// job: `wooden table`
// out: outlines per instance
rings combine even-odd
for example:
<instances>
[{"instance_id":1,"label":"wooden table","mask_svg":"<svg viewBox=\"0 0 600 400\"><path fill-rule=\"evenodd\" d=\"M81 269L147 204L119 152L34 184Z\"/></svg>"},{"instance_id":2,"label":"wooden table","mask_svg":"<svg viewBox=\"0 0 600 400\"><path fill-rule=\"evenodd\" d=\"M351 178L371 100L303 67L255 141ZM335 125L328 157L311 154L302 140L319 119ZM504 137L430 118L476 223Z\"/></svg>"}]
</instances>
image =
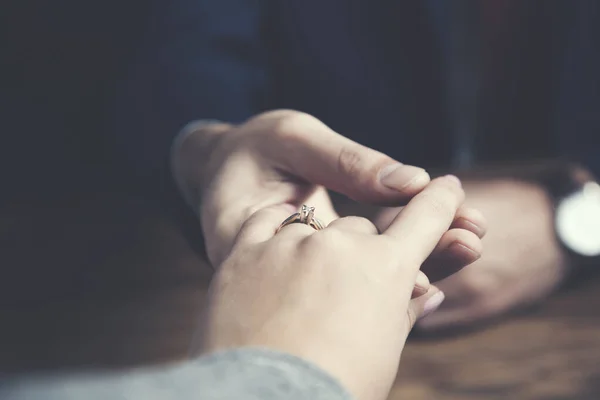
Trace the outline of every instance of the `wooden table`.
<instances>
[{"instance_id":1,"label":"wooden table","mask_svg":"<svg viewBox=\"0 0 600 400\"><path fill-rule=\"evenodd\" d=\"M194 252L173 223L151 207L136 199L119 196L92 196L43 205L22 205L4 209L0 215L0 263L3 272L0 281L0 372L66 368L121 368L134 365L159 363L183 358L189 344L210 274L200 257ZM390 399L600 399L600 281L591 281L571 291L555 296L539 308L525 314L508 318L483 330L445 338L411 340L405 351L397 383L392 392Z\"/></svg>"}]
</instances>

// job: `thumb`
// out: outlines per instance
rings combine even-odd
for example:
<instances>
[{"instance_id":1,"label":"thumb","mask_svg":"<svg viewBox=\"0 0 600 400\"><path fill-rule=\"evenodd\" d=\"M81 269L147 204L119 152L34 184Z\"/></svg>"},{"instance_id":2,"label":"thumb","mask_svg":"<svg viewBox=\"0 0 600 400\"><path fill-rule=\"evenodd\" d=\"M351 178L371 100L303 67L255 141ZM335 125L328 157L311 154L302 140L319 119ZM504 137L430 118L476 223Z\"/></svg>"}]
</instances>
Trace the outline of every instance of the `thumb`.
<instances>
[{"instance_id":1,"label":"thumb","mask_svg":"<svg viewBox=\"0 0 600 400\"><path fill-rule=\"evenodd\" d=\"M404 203L424 188L429 183L430 177L422 168L402 164L382 153L355 142L335 132L317 119L307 114L291 111L269 112L265 117L272 126L264 131L274 133L270 146L261 146L265 156L290 175L311 183L320 185L343 194L357 201L385 205Z\"/></svg>"},{"instance_id":2,"label":"thumb","mask_svg":"<svg viewBox=\"0 0 600 400\"><path fill-rule=\"evenodd\" d=\"M407 312L407 330L406 334L408 334L412 329L417 321L436 311L445 299L445 294L435 286L431 285L428 292L424 295L413 299L409 302L409 306Z\"/></svg>"}]
</instances>

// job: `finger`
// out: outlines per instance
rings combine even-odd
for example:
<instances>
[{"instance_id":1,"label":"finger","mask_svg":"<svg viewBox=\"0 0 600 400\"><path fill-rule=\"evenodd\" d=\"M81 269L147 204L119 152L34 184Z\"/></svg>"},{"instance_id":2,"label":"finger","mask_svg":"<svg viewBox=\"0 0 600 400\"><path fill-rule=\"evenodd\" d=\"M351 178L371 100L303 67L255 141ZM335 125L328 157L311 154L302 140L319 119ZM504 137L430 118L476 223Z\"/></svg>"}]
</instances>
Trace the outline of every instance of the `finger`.
<instances>
[{"instance_id":1,"label":"finger","mask_svg":"<svg viewBox=\"0 0 600 400\"><path fill-rule=\"evenodd\" d=\"M366 218L355 216L348 216L336 220L329 224L328 229L335 229L359 233L375 235L378 234L378 230L372 222Z\"/></svg>"},{"instance_id":2,"label":"finger","mask_svg":"<svg viewBox=\"0 0 600 400\"><path fill-rule=\"evenodd\" d=\"M458 209L455 219L452 224L450 228L458 228L473 232L475 234L480 238L484 237L487 230L487 222L483 214L479 210L472 208L463 206Z\"/></svg>"},{"instance_id":3,"label":"finger","mask_svg":"<svg viewBox=\"0 0 600 400\"><path fill-rule=\"evenodd\" d=\"M292 176L314 184L322 185L330 189L344 194L357 201L386 205L403 203L422 190L429 182L429 176L422 168L401 164L384 154L357 143L335 132L317 119L307 114L290 111L275 111L263 117L270 120L274 133L270 145L261 146L264 154L276 163L276 167L281 168Z\"/></svg>"},{"instance_id":4,"label":"finger","mask_svg":"<svg viewBox=\"0 0 600 400\"><path fill-rule=\"evenodd\" d=\"M445 297L443 292L436 287L432 285L427 293L420 297L410 300L407 312L407 335L417 322L430 315L438 309L444 300Z\"/></svg>"},{"instance_id":5,"label":"finger","mask_svg":"<svg viewBox=\"0 0 600 400\"><path fill-rule=\"evenodd\" d=\"M290 239L299 240L311 235L318 231L310 226L306 224L300 223L294 223L281 227L276 233L277 236L282 239Z\"/></svg>"},{"instance_id":6,"label":"finger","mask_svg":"<svg viewBox=\"0 0 600 400\"><path fill-rule=\"evenodd\" d=\"M328 229L337 229L345 231L374 235L378 233L377 229L371 221L365 218L353 216L341 218L329 224ZM422 296L428 292L430 287L430 282L425 273L419 271L417 275L411 298L414 298Z\"/></svg>"},{"instance_id":7,"label":"finger","mask_svg":"<svg viewBox=\"0 0 600 400\"><path fill-rule=\"evenodd\" d=\"M484 236L487 230L487 222L482 213L475 209L463 206L462 205L458 210L450 228L458 228L470 231L480 237ZM380 211L375 220L375 223L378 229L382 232L386 230L394 219L402 209L402 207L396 207L394 208L384 208Z\"/></svg>"},{"instance_id":8,"label":"finger","mask_svg":"<svg viewBox=\"0 0 600 400\"><path fill-rule=\"evenodd\" d=\"M429 290L431 286L430 281L426 274L420 271L418 271L414 287L412 293L411 298L416 298L425 295Z\"/></svg>"},{"instance_id":9,"label":"finger","mask_svg":"<svg viewBox=\"0 0 600 400\"><path fill-rule=\"evenodd\" d=\"M450 226L458 209L464 200L464 193L457 178L452 176L437 178L420 193L414 197L398 215L383 234L394 239L399 243L396 247L401 254L410 254L420 266L431 253Z\"/></svg>"},{"instance_id":10,"label":"finger","mask_svg":"<svg viewBox=\"0 0 600 400\"><path fill-rule=\"evenodd\" d=\"M219 265L229 254L232 250L237 237L243 225L256 211L282 204L288 209L278 222L282 222L288 216L297 211L296 206L288 204L288 199L294 199L300 190L305 190L307 197L314 189L281 184L266 187L261 176L263 170L246 154L229 156L209 187L204 191L201 205L199 204L199 214L204 235L207 255L213 265Z\"/></svg>"},{"instance_id":11,"label":"finger","mask_svg":"<svg viewBox=\"0 0 600 400\"><path fill-rule=\"evenodd\" d=\"M350 216L338 219L329 225L327 229L338 229L343 231L360 233L364 234L373 235L379 234L375 225L369 220L363 217ZM430 290L430 282L427 276L423 272L419 271L416 278L412 293L411 298L419 297L424 295Z\"/></svg>"},{"instance_id":12,"label":"finger","mask_svg":"<svg viewBox=\"0 0 600 400\"><path fill-rule=\"evenodd\" d=\"M328 226L332 221L339 219L339 216L335 210L330 197L326 189L322 187L318 187L310 196L303 200L303 204L315 207L315 212L314 217L321 221L324 226ZM300 209L302 204L298 204L298 209Z\"/></svg>"},{"instance_id":13,"label":"finger","mask_svg":"<svg viewBox=\"0 0 600 400\"><path fill-rule=\"evenodd\" d=\"M279 205L264 208L251 215L242 225L234 241L234 247L249 245L263 242L272 238L276 233L282 222L295 212L295 208L289 205ZM296 232L300 229L304 229L306 232L310 233L311 228L304 224L292 224L284 228L278 233L282 233L284 230L289 233L291 231Z\"/></svg>"},{"instance_id":14,"label":"finger","mask_svg":"<svg viewBox=\"0 0 600 400\"><path fill-rule=\"evenodd\" d=\"M202 219L202 225L205 235L205 243L210 260L215 265L219 265L222 261L231 251L242 226L256 211L273 207L283 207L286 211L287 215L280 216L280 220L271 224L278 226L286 218L299 211L301 205L305 203L315 207L315 216L327 226L329 222L338 218L327 192L323 187L313 187L303 195L297 192L303 187L296 188L295 194L293 185L282 185L274 190L263 189L256 190L262 186L258 184L254 189L241 185L235 186L236 181L226 179L227 185L220 183L212 192L212 196L208 196L203 208ZM290 204L285 201L292 198L297 199L305 199L299 204ZM266 240L272 236L273 232L267 228L266 232L267 238L261 237L259 241ZM252 194L247 197L239 193ZM252 181L250 176L245 182Z\"/></svg>"},{"instance_id":15,"label":"finger","mask_svg":"<svg viewBox=\"0 0 600 400\"><path fill-rule=\"evenodd\" d=\"M444 233L433 252L422 265L421 269L429 278L431 282L437 282L457 272L466 266L474 262L480 258L483 250L481 239L473 232L462 229L451 229Z\"/></svg>"}]
</instances>

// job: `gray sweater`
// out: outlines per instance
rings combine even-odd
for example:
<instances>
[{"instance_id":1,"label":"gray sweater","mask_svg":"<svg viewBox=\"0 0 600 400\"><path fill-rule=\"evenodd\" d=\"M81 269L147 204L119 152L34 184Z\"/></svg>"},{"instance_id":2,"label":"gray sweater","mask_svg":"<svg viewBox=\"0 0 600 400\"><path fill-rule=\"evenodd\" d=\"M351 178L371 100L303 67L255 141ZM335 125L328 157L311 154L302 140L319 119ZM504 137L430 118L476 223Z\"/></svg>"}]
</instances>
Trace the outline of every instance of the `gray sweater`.
<instances>
[{"instance_id":1,"label":"gray sweater","mask_svg":"<svg viewBox=\"0 0 600 400\"><path fill-rule=\"evenodd\" d=\"M352 398L339 383L326 373L313 365L295 356L262 349L237 349L205 356L185 364L165 368L137 370L118 373L95 373L61 374L50 376L17 376L0 378L0 399L5 400L179 400L272 400L278 399L295 400L348 400Z\"/></svg>"}]
</instances>

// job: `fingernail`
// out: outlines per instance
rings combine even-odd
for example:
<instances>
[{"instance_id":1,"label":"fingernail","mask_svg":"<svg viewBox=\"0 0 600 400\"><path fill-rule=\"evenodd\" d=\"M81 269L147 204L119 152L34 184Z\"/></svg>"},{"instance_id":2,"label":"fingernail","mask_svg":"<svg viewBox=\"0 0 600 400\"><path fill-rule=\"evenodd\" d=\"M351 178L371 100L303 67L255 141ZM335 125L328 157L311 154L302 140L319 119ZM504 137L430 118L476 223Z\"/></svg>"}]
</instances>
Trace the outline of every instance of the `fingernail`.
<instances>
[{"instance_id":1,"label":"fingernail","mask_svg":"<svg viewBox=\"0 0 600 400\"><path fill-rule=\"evenodd\" d=\"M417 167L398 163L390 165L382 169L379 173L379 179L382 184L387 187L394 190L401 191L409 186L424 185L429 181L429 176L424 169Z\"/></svg>"},{"instance_id":2,"label":"fingernail","mask_svg":"<svg viewBox=\"0 0 600 400\"><path fill-rule=\"evenodd\" d=\"M424 318L432 313L438 309L444 300L445 296L443 292L439 291L426 301L422 315L421 314L420 319Z\"/></svg>"},{"instance_id":3,"label":"fingernail","mask_svg":"<svg viewBox=\"0 0 600 400\"><path fill-rule=\"evenodd\" d=\"M454 175L446 175L446 177L445 178L451 181L460 187L462 187L462 184L460 179Z\"/></svg>"},{"instance_id":4,"label":"fingernail","mask_svg":"<svg viewBox=\"0 0 600 400\"><path fill-rule=\"evenodd\" d=\"M460 226L462 225L466 229L476 234L480 238L484 235L485 231L485 230L478 225L471 221L461 217L457 219L456 224L456 225Z\"/></svg>"},{"instance_id":5,"label":"fingernail","mask_svg":"<svg viewBox=\"0 0 600 400\"><path fill-rule=\"evenodd\" d=\"M470 255L472 259L471 263L477 260L481 257L481 253L472 249L469 247L457 241L451 244L448 248L450 250L453 248L457 249L457 251L465 253Z\"/></svg>"}]
</instances>

